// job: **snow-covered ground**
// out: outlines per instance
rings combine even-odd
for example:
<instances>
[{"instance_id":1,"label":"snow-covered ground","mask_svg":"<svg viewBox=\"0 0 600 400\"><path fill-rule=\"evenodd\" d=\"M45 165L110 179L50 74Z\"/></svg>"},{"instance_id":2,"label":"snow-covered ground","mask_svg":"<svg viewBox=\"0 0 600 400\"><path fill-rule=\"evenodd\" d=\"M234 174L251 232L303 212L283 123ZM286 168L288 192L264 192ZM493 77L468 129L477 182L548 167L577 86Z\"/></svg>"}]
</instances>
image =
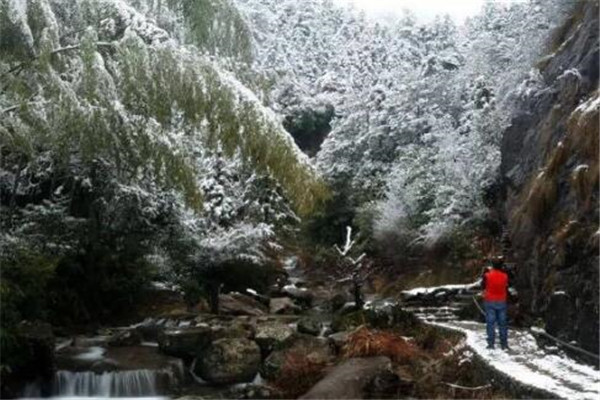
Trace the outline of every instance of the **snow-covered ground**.
<instances>
[{"instance_id":1,"label":"snow-covered ground","mask_svg":"<svg viewBox=\"0 0 600 400\"><path fill-rule=\"evenodd\" d=\"M476 288L479 288L480 284L480 280L469 284L453 284L440 286L430 287L421 287L403 291L402 293L406 295L410 295L425 294L431 293L437 290L459 290L463 289L466 291Z\"/></svg>"},{"instance_id":2,"label":"snow-covered ground","mask_svg":"<svg viewBox=\"0 0 600 400\"><path fill-rule=\"evenodd\" d=\"M534 338L530 333L513 329L509 331L509 345L511 350L507 352L497 349L487 350L485 324L471 321L449 321L439 322L428 320L428 323L460 331L466 335L466 340L469 347L485 359L492 367L522 383L548 391L566 399L600 399L600 371L590 366L579 363L567 356L547 353L538 346Z\"/></svg>"},{"instance_id":3,"label":"snow-covered ground","mask_svg":"<svg viewBox=\"0 0 600 400\"><path fill-rule=\"evenodd\" d=\"M509 342L510 350L506 352L499 349L491 350L487 349L485 324L473 321L466 321L455 318L440 318L453 311L450 307L423 307L415 309L417 315L426 323L462 332L465 336L467 345L491 366L501 373L526 385L544 390L566 399L600 399L600 371L590 366L578 362L560 352L552 354L539 347L533 335L525 330L509 329ZM449 285L436 287L419 288L403 292L407 294L430 293L439 289L468 289L471 285Z\"/></svg>"}]
</instances>

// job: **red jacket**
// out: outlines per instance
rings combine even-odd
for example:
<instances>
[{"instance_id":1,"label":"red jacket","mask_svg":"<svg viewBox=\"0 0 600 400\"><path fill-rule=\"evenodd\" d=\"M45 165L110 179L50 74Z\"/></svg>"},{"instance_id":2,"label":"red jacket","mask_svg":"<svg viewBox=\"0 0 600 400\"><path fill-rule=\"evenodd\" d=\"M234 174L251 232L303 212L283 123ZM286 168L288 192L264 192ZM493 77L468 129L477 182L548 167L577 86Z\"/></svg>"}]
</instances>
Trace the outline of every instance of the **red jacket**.
<instances>
[{"instance_id":1,"label":"red jacket","mask_svg":"<svg viewBox=\"0 0 600 400\"><path fill-rule=\"evenodd\" d=\"M491 269L483 275L482 285L484 289L484 299L487 301L506 301L507 297L508 287L509 281L507 273L501 270L497 269Z\"/></svg>"}]
</instances>

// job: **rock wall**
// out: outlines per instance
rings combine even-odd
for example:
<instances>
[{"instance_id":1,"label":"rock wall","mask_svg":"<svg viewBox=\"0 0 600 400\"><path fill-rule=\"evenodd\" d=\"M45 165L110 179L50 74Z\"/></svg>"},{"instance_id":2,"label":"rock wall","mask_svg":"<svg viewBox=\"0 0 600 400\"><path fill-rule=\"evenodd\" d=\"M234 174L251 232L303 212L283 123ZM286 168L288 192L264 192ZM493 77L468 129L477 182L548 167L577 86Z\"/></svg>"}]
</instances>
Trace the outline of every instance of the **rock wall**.
<instances>
[{"instance_id":1,"label":"rock wall","mask_svg":"<svg viewBox=\"0 0 600 400\"><path fill-rule=\"evenodd\" d=\"M542 88L531 91L522 101L503 137L501 170L505 195L502 210L512 242L512 256L517 268L516 277L521 309L534 321L539 318L543 319L547 331L553 335L568 341L574 341L585 349L598 353L599 309L598 269L599 265L598 146L598 124L600 99L598 89L599 60L598 29L598 2L582 1L574 7L571 17L555 33L549 44L548 55L539 61L538 66L543 78Z\"/></svg>"}]
</instances>

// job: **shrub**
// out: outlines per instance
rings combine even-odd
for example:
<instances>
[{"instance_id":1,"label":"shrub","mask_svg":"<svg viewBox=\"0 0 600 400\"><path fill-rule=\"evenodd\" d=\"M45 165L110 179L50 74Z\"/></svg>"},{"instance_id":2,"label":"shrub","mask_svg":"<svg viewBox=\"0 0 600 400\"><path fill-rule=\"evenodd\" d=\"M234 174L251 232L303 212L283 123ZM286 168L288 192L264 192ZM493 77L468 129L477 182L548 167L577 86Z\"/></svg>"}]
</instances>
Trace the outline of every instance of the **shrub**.
<instances>
[{"instance_id":1,"label":"shrub","mask_svg":"<svg viewBox=\"0 0 600 400\"><path fill-rule=\"evenodd\" d=\"M278 389L282 392L282 398L296 398L305 393L323 377L323 371L326 364L309 358L301 352L295 351L289 351L286 354L284 363L279 373L278 377L273 384Z\"/></svg>"},{"instance_id":2,"label":"shrub","mask_svg":"<svg viewBox=\"0 0 600 400\"><path fill-rule=\"evenodd\" d=\"M419 349L401 336L390 331L372 330L363 325L350 334L347 343L343 346L342 351L343 356L347 358L359 357L382 356L386 356L396 362L403 363L410 362L420 355Z\"/></svg>"}]
</instances>

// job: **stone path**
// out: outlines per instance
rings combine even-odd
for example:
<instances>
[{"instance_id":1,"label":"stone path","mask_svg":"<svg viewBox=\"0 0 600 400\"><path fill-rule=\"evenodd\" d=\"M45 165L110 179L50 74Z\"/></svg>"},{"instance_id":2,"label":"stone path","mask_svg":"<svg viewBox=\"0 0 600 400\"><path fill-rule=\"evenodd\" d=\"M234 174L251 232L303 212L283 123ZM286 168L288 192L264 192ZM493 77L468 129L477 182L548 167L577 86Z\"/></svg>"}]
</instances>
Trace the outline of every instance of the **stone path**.
<instances>
[{"instance_id":1,"label":"stone path","mask_svg":"<svg viewBox=\"0 0 600 400\"><path fill-rule=\"evenodd\" d=\"M413 299L409 308L426 323L462 332L466 337L466 344L487 363L498 371L512 379L526 385L540 389L566 399L600 399L600 371L588 365L577 362L557 349L549 353L547 349L540 348L532 334L528 331L511 329L509 333L509 345L511 349L508 353L499 349L491 350L486 349L486 335L485 324L477 322L461 320L453 313L458 309L456 300L461 294L463 301L476 286L472 285L451 285L441 291L437 288L423 288L405 292L404 297L409 300ZM414 299L414 294L433 293L444 293L453 300L450 305L420 305ZM448 294L448 291L455 291L455 294Z\"/></svg>"}]
</instances>

